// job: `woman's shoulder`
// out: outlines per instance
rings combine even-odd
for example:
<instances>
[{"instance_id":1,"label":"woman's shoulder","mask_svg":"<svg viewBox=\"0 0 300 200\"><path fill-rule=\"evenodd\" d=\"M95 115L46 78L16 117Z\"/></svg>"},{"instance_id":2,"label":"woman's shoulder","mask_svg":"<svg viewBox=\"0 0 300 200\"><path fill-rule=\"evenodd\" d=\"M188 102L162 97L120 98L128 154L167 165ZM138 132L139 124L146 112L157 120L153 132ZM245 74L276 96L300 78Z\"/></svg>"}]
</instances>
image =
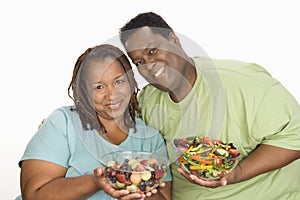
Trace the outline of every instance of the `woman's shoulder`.
<instances>
[{"instance_id":1,"label":"woman's shoulder","mask_svg":"<svg viewBox=\"0 0 300 200\"><path fill-rule=\"evenodd\" d=\"M71 106L62 106L55 109L43 120L43 125L45 122L49 122L53 124L60 125L58 124L65 125L67 121L69 121L75 117L73 116L78 114L76 112L72 110L75 107Z\"/></svg>"},{"instance_id":2,"label":"woman's shoulder","mask_svg":"<svg viewBox=\"0 0 300 200\"><path fill-rule=\"evenodd\" d=\"M156 129L145 124L145 123L142 119L138 118L136 118L136 124L137 132L142 133L148 132L147 133L147 135L151 134L154 135L159 133L160 132Z\"/></svg>"},{"instance_id":3,"label":"woman's shoulder","mask_svg":"<svg viewBox=\"0 0 300 200\"><path fill-rule=\"evenodd\" d=\"M142 126L146 126L145 122L141 119L136 117L135 120L136 120L136 124Z\"/></svg>"},{"instance_id":4,"label":"woman's shoulder","mask_svg":"<svg viewBox=\"0 0 300 200\"><path fill-rule=\"evenodd\" d=\"M49 115L52 116L62 116L62 115L67 117L68 118L72 115L73 115L75 111L73 111L75 107L73 106L63 106L59 107L53 110L51 114Z\"/></svg>"}]
</instances>

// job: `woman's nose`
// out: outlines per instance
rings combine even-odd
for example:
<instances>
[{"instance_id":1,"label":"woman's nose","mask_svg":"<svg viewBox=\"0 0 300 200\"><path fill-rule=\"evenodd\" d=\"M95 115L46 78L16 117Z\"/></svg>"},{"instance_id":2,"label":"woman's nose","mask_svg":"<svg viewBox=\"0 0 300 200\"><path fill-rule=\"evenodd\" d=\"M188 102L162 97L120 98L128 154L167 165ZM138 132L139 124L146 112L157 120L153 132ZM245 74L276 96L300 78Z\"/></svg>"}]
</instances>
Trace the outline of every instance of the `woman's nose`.
<instances>
[{"instance_id":1,"label":"woman's nose","mask_svg":"<svg viewBox=\"0 0 300 200\"><path fill-rule=\"evenodd\" d=\"M116 89L113 87L108 87L106 91L106 96L105 94L106 99L114 99L116 95Z\"/></svg>"}]
</instances>

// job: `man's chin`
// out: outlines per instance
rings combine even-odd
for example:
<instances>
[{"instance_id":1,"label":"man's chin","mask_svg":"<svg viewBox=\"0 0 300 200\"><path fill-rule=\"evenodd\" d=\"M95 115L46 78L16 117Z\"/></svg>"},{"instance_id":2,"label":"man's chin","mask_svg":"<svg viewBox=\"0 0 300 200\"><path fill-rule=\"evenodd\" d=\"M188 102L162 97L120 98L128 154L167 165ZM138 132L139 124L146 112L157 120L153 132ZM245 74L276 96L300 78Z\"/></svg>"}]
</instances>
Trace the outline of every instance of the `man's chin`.
<instances>
[{"instance_id":1,"label":"man's chin","mask_svg":"<svg viewBox=\"0 0 300 200\"><path fill-rule=\"evenodd\" d=\"M168 87L166 87L160 84L153 83L150 85L152 85L156 88L162 91L166 92L170 92L170 88Z\"/></svg>"}]
</instances>

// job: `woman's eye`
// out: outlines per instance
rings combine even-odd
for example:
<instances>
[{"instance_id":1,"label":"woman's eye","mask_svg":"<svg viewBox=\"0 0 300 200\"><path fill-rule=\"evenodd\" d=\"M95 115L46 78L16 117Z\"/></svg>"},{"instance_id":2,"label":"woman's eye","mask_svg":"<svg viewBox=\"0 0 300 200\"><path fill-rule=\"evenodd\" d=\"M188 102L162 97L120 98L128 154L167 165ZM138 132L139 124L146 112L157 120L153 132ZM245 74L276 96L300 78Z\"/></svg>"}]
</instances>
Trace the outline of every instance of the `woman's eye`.
<instances>
[{"instance_id":1,"label":"woman's eye","mask_svg":"<svg viewBox=\"0 0 300 200\"><path fill-rule=\"evenodd\" d=\"M97 85L96 88L97 90L101 90L105 88L104 87L103 85Z\"/></svg>"},{"instance_id":2,"label":"woman's eye","mask_svg":"<svg viewBox=\"0 0 300 200\"><path fill-rule=\"evenodd\" d=\"M125 82L126 81L119 79L121 80L116 80L115 84L118 85L119 85Z\"/></svg>"}]
</instances>

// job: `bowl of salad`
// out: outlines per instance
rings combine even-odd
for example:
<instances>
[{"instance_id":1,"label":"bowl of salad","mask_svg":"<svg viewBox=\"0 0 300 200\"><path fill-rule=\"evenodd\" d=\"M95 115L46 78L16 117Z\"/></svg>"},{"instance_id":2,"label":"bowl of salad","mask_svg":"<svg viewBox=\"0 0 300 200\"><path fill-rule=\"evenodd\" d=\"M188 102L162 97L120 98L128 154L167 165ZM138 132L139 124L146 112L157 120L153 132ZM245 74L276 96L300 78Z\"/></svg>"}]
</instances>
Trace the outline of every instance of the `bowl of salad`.
<instances>
[{"instance_id":1,"label":"bowl of salad","mask_svg":"<svg viewBox=\"0 0 300 200\"><path fill-rule=\"evenodd\" d=\"M231 143L225 143L220 140L217 140L206 137L191 136L191 137L182 138L178 138L174 139L173 144L176 150L177 156L177 162L179 166L187 172L195 175L200 178L207 180L214 180L219 179L224 176L231 172L237 165L240 159L240 151Z\"/></svg>"},{"instance_id":2,"label":"bowl of salad","mask_svg":"<svg viewBox=\"0 0 300 200\"><path fill-rule=\"evenodd\" d=\"M132 193L137 192L144 193L153 189L159 186L168 172L170 163L168 158L155 153L148 152L128 151L119 151L115 152L112 152L105 155L99 160L104 168L104 175L107 179L110 184L116 189L125 189Z\"/></svg>"}]
</instances>

